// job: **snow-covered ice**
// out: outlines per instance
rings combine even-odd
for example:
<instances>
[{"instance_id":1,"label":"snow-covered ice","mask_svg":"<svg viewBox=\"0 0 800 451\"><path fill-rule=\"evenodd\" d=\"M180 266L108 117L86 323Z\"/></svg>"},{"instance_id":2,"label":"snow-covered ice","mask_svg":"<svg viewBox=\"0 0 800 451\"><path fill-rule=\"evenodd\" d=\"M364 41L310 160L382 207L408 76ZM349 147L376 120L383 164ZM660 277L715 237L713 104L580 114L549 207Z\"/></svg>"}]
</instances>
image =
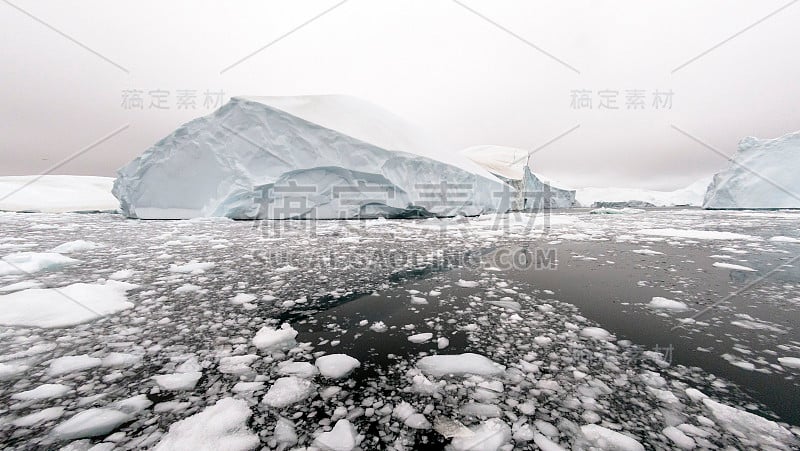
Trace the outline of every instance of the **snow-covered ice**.
<instances>
[{"instance_id":1,"label":"snow-covered ice","mask_svg":"<svg viewBox=\"0 0 800 451\"><path fill-rule=\"evenodd\" d=\"M65 256L56 252L44 252L40 253L32 252L20 252L4 256L0 262L0 276L12 274L29 274L47 270L55 270L67 266L78 264L80 260Z\"/></svg>"},{"instance_id":2,"label":"snow-covered ice","mask_svg":"<svg viewBox=\"0 0 800 451\"><path fill-rule=\"evenodd\" d=\"M126 291L136 288L133 284L110 280L103 283L78 283L57 288L32 288L0 296L0 324L18 326L30 326L50 328L66 327L94 320L133 307L134 303L128 302Z\"/></svg>"},{"instance_id":3,"label":"snow-covered ice","mask_svg":"<svg viewBox=\"0 0 800 451\"><path fill-rule=\"evenodd\" d=\"M463 353L465 354L440 355L426 356L417 361L416 366L425 373L431 375L440 377L449 375L458 376L471 374L488 376L500 374L505 370L505 367L491 360L484 356L472 353Z\"/></svg>"},{"instance_id":4,"label":"snow-covered ice","mask_svg":"<svg viewBox=\"0 0 800 451\"><path fill-rule=\"evenodd\" d=\"M278 378L269 389L261 401L267 405L274 408L283 408L302 401L311 395L314 390L314 385L311 381L301 378L292 376Z\"/></svg>"},{"instance_id":5,"label":"snow-covered ice","mask_svg":"<svg viewBox=\"0 0 800 451\"><path fill-rule=\"evenodd\" d=\"M688 309L688 307L684 302L677 301L662 297L653 297L651 301L647 304L649 308L664 310L680 311L684 311Z\"/></svg>"},{"instance_id":6,"label":"snow-covered ice","mask_svg":"<svg viewBox=\"0 0 800 451\"><path fill-rule=\"evenodd\" d=\"M112 431L122 424L132 420L132 416L114 409L104 408L90 408L74 415L58 425L52 430L52 434L58 439L63 440L99 436L105 435Z\"/></svg>"},{"instance_id":7,"label":"snow-covered ice","mask_svg":"<svg viewBox=\"0 0 800 451\"><path fill-rule=\"evenodd\" d=\"M252 413L246 401L230 398L222 398L212 406L207 407L203 411L171 425L168 431L154 449L162 451L173 450L187 450L208 451L217 450L246 451L258 448L260 443L259 436L250 430L247 423Z\"/></svg>"},{"instance_id":8,"label":"snow-covered ice","mask_svg":"<svg viewBox=\"0 0 800 451\"><path fill-rule=\"evenodd\" d=\"M296 344L295 339L298 333L289 323L284 323L278 329L270 326L265 326L260 329L252 340L254 345L258 348L264 350L281 350L291 348Z\"/></svg>"}]
</instances>

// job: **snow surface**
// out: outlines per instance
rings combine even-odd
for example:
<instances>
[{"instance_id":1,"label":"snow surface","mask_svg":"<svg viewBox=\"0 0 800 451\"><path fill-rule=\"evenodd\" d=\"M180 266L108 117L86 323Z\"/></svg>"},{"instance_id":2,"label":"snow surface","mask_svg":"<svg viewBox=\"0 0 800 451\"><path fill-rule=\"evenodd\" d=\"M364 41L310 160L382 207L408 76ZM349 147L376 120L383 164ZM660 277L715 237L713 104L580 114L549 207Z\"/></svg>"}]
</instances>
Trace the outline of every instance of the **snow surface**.
<instances>
[{"instance_id":1,"label":"snow surface","mask_svg":"<svg viewBox=\"0 0 800 451\"><path fill-rule=\"evenodd\" d=\"M110 193L115 179L107 177L61 175L45 175L43 176L0 176L0 211L31 211L55 213L81 211L115 211L119 205L119 201Z\"/></svg>"},{"instance_id":2,"label":"snow surface","mask_svg":"<svg viewBox=\"0 0 800 451\"><path fill-rule=\"evenodd\" d=\"M501 183L444 163L417 155L395 151L396 139L389 144L384 140L364 141L348 134L354 131L340 122L368 131L372 128L347 115L359 101L345 97L309 96L296 99L237 97L211 115L191 121L154 145L120 171L112 192L120 201L123 214L135 218L174 219L219 216L240 219L269 218L306 218L401 217L419 212L419 206L439 216L472 215L499 210L504 212ZM452 186L450 196L442 199L442 182ZM290 113L299 109L304 112L301 118Z\"/></svg>"},{"instance_id":3,"label":"snow surface","mask_svg":"<svg viewBox=\"0 0 800 451\"><path fill-rule=\"evenodd\" d=\"M248 428L247 422L252 413L246 401L232 398L224 398L200 412L171 425L168 431L154 449L161 451L176 450L211 451L221 450L238 451L246 451L258 448L260 443L259 437Z\"/></svg>"},{"instance_id":4,"label":"snow surface","mask_svg":"<svg viewBox=\"0 0 800 451\"><path fill-rule=\"evenodd\" d=\"M57 288L32 288L0 296L0 324L14 326L31 326L47 328L66 327L90 321L133 307L133 303L127 300L126 292L137 286L129 283L110 280L100 284L79 283Z\"/></svg>"},{"instance_id":5,"label":"snow surface","mask_svg":"<svg viewBox=\"0 0 800 451\"><path fill-rule=\"evenodd\" d=\"M738 149L728 168L716 174L705 196L703 207L717 209L800 208L800 180L797 176L800 165L800 130L774 139L761 139L753 137L746 137L739 142Z\"/></svg>"}]
</instances>

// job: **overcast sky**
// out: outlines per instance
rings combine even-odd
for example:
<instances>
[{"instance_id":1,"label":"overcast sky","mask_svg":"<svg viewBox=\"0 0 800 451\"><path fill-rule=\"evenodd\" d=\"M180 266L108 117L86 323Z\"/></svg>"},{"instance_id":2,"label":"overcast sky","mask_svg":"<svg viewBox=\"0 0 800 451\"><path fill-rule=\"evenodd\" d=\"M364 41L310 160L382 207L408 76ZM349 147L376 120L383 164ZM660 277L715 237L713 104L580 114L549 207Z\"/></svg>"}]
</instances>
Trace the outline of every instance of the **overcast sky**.
<instances>
[{"instance_id":1,"label":"overcast sky","mask_svg":"<svg viewBox=\"0 0 800 451\"><path fill-rule=\"evenodd\" d=\"M0 4L0 91L0 175L36 174L105 139L53 173L108 176L185 121L214 111L204 92L224 92L224 101L234 95L350 94L369 100L420 126L442 141L442 154L474 145L493 144L535 149L560 136L533 156L534 170L573 186L634 186L658 189L678 188L725 166L725 159L694 140L730 155L743 136L775 137L800 129L800 5L783 1L734 1L606 2L593 0L564 2L463 0L376 1L358 0L206 2L195 1L79 2L13 0ZM142 91L143 109L131 108L124 97L130 89ZM155 98L149 91L168 91L164 110L149 107ZM653 92L672 92L671 106L652 103L668 99ZM600 107L614 98L618 110ZM179 108L179 102L193 102L196 108Z\"/></svg>"}]
</instances>

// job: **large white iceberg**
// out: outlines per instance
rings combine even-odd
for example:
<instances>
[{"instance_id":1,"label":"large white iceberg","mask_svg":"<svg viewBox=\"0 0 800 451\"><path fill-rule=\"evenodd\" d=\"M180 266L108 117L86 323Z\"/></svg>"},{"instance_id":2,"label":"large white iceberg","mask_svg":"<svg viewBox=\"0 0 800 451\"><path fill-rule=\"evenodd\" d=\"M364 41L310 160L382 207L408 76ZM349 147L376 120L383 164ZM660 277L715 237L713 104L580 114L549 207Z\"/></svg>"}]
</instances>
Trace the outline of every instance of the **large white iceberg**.
<instances>
[{"instance_id":1,"label":"large white iceberg","mask_svg":"<svg viewBox=\"0 0 800 451\"><path fill-rule=\"evenodd\" d=\"M717 209L800 208L800 149L800 130L774 139L760 139L753 137L748 137L741 140L736 154L727 169L716 174L707 191L703 205L704 208Z\"/></svg>"},{"instance_id":2,"label":"large white iceberg","mask_svg":"<svg viewBox=\"0 0 800 451\"><path fill-rule=\"evenodd\" d=\"M198 217L223 216L238 219L327 219L383 216L387 217L472 215L508 210L508 187L499 182L439 161L402 151L407 145L403 130L393 132L391 115L362 101L344 96L306 96L302 97L236 97L211 115L193 120L160 141L119 171L112 193L120 200L120 211L129 217L147 219L182 219Z\"/></svg>"}]
</instances>

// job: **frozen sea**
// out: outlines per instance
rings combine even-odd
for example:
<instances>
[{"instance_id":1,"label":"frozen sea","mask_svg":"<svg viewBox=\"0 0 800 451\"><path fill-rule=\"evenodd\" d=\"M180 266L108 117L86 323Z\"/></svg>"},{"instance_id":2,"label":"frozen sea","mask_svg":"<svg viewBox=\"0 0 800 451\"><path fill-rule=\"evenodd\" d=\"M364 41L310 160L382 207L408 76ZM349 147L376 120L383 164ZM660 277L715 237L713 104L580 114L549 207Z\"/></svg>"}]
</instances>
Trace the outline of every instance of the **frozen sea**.
<instances>
[{"instance_id":1,"label":"frozen sea","mask_svg":"<svg viewBox=\"0 0 800 451\"><path fill-rule=\"evenodd\" d=\"M592 214L587 210L426 220L308 221L243 222L218 219L183 221L135 221L109 214L0 214L0 437L3 449L190 449L291 449L297 447L324 449L652 449L798 448L800 441L800 211L732 212L666 209Z\"/></svg>"}]
</instances>

